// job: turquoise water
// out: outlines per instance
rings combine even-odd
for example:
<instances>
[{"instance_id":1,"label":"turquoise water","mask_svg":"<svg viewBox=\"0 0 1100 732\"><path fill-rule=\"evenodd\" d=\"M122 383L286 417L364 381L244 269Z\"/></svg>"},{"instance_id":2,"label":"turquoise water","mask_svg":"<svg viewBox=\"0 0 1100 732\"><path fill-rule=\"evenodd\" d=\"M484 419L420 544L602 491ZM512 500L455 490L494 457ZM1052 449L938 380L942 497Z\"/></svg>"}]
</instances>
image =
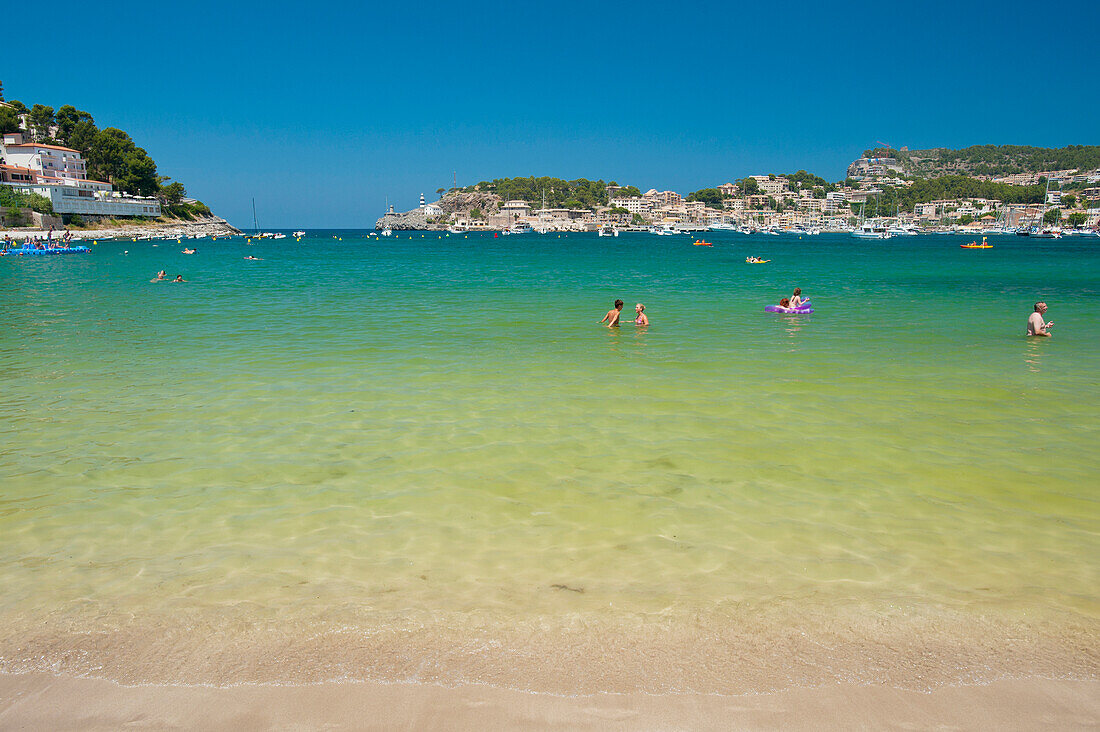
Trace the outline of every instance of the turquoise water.
<instances>
[{"instance_id":1,"label":"turquoise water","mask_svg":"<svg viewBox=\"0 0 1100 732\"><path fill-rule=\"evenodd\" d=\"M692 247L689 237L410 235L379 241L347 230L273 242L201 241L191 257L175 241L101 243L87 256L0 259L0 588L0 669L73 671L133 680L317 679L348 676L498 681L479 658L517 669L532 647L545 659L613 643L625 664L669 670L677 643L694 644L696 658L723 638L722 669L752 637L788 649L794 629L820 646L843 618L862 654L786 670L789 684L843 677L870 653L904 677L885 651L914 641L962 646L984 635L1006 640L980 659L950 658L944 678L1004 673L996 655L1020 635L1043 672L1097 673L1100 396L1100 240L992 238L993 250L961 250L961 237L921 236L874 243L827 235L800 240L709 232L714 248ZM616 297L646 304L651 327L610 330L597 324ZM400 663L342 655L333 638L384 639ZM762 311L799 285L816 306L813 316L777 316ZM1026 316L1041 297L1057 325L1053 339L1025 339ZM625 672L606 685L651 688L653 679ZM149 283L159 269L185 275L186 284ZM264 666L274 647L296 670ZM682 688L719 688L684 674ZM530 688L568 688L538 676ZM773 261L746 266L750 253Z\"/></svg>"}]
</instances>

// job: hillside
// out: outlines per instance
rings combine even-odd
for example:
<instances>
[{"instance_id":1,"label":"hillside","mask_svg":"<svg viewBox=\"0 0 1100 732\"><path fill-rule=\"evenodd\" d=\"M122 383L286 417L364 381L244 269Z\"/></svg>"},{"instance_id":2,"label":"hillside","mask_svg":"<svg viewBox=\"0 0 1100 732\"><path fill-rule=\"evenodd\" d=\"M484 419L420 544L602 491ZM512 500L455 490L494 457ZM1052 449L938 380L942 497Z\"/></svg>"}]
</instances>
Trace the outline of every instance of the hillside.
<instances>
[{"instance_id":1,"label":"hillside","mask_svg":"<svg viewBox=\"0 0 1100 732\"><path fill-rule=\"evenodd\" d=\"M1100 145L1072 145L1062 148L1048 148L1014 145L978 145L957 150L942 148L923 150L897 150L890 148L877 148L864 151L861 159L884 158L896 160L902 172L912 177L933 178L948 175L959 175L992 177L1057 170L1070 170L1091 171L1100 168Z\"/></svg>"},{"instance_id":2,"label":"hillside","mask_svg":"<svg viewBox=\"0 0 1100 732\"><path fill-rule=\"evenodd\" d=\"M181 183L159 175L156 163L144 148L138 146L126 131L113 127L99 128L91 114L64 104L55 111L52 107L37 103L28 107L16 99L0 107L0 133L22 132L27 140L37 143L67 147L79 151L86 164L86 178L111 183L117 191L136 196L158 196L165 217L187 220L213 217L210 209L200 201L185 200L186 190Z\"/></svg>"}]
</instances>

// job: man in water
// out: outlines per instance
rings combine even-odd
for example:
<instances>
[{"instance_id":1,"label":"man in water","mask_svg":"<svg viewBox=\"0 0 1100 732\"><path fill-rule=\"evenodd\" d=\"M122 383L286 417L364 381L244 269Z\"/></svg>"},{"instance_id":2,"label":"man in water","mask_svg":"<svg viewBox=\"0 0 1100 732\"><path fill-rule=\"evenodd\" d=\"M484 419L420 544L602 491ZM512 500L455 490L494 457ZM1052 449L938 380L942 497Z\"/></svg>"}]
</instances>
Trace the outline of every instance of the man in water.
<instances>
[{"instance_id":1,"label":"man in water","mask_svg":"<svg viewBox=\"0 0 1100 732\"><path fill-rule=\"evenodd\" d=\"M177 275L177 277L171 282L176 283L180 283L185 282L187 281L183 279L182 275Z\"/></svg>"},{"instance_id":2,"label":"man in water","mask_svg":"<svg viewBox=\"0 0 1100 732\"><path fill-rule=\"evenodd\" d=\"M1044 323L1043 316L1047 309L1047 304L1041 301L1034 304L1034 311L1029 317L1027 325L1027 336L1034 336L1051 337L1052 335L1048 330L1054 326L1053 321Z\"/></svg>"},{"instance_id":3,"label":"man in water","mask_svg":"<svg viewBox=\"0 0 1100 732\"><path fill-rule=\"evenodd\" d=\"M614 308L608 312L600 322L601 324L607 321L609 329L610 328L619 326L619 322L620 314L624 306L624 302L620 299L616 299L614 304Z\"/></svg>"}]
</instances>

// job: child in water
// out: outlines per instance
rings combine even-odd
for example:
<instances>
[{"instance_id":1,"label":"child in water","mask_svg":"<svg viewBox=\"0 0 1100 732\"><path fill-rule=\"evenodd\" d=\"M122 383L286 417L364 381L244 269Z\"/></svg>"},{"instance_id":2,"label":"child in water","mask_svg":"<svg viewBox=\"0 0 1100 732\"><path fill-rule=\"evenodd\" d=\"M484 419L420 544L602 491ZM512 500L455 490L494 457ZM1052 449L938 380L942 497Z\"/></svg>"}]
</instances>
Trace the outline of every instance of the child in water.
<instances>
[{"instance_id":1,"label":"child in water","mask_svg":"<svg viewBox=\"0 0 1100 732\"><path fill-rule=\"evenodd\" d=\"M607 321L609 329L610 328L619 326L619 320L621 312L624 306L624 302L620 299L615 299L614 308L608 312L600 322L601 324Z\"/></svg>"},{"instance_id":2,"label":"child in water","mask_svg":"<svg viewBox=\"0 0 1100 732\"><path fill-rule=\"evenodd\" d=\"M636 315L635 324L638 325L648 326L649 322L647 317L644 312L645 308L644 304L638 303L636 306Z\"/></svg>"}]
</instances>

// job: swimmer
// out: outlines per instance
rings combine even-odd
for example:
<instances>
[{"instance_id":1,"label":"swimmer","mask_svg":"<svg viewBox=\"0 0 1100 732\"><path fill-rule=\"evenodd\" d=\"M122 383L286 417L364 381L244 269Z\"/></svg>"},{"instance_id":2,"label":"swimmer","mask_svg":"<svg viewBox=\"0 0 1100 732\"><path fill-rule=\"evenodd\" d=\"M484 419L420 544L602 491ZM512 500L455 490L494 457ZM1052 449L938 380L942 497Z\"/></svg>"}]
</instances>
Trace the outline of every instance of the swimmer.
<instances>
[{"instance_id":1,"label":"swimmer","mask_svg":"<svg viewBox=\"0 0 1100 732\"><path fill-rule=\"evenodd\" d=\"M1044 301L1035 302L1034 311L1029 317L1027 325L1027 335L1032 336L1051 337L1052 335L1048 330L1054 326L1053 321L1048 322L1044 322L1043 315L1047 309L1047 305Z\"/></svg>"},{"instance_id":2,"label":"swimmer","mask_svg":"<svg viewBox=\"0 0 1100 732\"><path fill-rule=\"evenodd\" d=\"M779 302L780 307L788 308L792 307L790 303L791 303L790 299L786 298L782 298Z\"/></svg>"},{"instance_id":3,"label":"swimmer","mask_svg":"<svg viewBox=\"0 0 1100 732\"><path fill-rule=\"evenodd\" d=\"M160 282L166 280L166 272L162 270L159 271L154 279L150 280L152 282Z\"/></svg>"},{"instance_id":4,"label":"swimmer","mask_svg":"<svg viewBox=\"0 0 1100 732\"><path fill-rule=\"evenodd\" d=\"M648 326L649 324L648 317L644 314L645 306L639 302L635 307L636 313L636 318L634 322L637 325Z\"/></svg>"},{"instance_id":5,"label":"swimmer","mask_svg":"<svg viewBox=\"0 0 1100 732\"><path fill-rule=\"evenodd\" d=\"M802 302L801 293L801 288L796 287L790 300L790 308L799 308Z\"/></svg>"},{"instance_id":6,"label":"swimmer","mask_svg":"<svg viewBox=\"0 0 1100 732\"><path fill-rule=\"evenodd\" d=\"M192 254L196 253L197 250L196 250L192 248L186 248L181 252L184 254Z\"/></svg>"},{"instance_id":7,"label":"swimmer","mask_svg":"<svg viewBox=\"0 0 1100 732\"><path fill-rule=\"evenodd\" d=\"M601 323L608 322L608 328L617 327L619 326L619 320L621 312L624 306L624 302L620 299L616 299L614 303L614 308L608 312L600 322Z\"/></svg>"},{"instance_id":8,"label":"swimmer","mask_svg":"<svg viewBox=\"0 0 1100 732\"><path fill-rule=\"evenodd\" d=\"M171 282L176 283L180 283L185 282L187 281L183 279L182 275L177 275L177 277Z\"/></svg>"},{"instance_id":9,"label":"swimmer","mask_svg":"<svg viewBox=\"0 0 1100 732\"><path fill-rule=\"evenodd\" d=\"M258 261L262 261L262 258L258 258L253 256L248 256L244 257L245 260Z\"/></svg>"}]
</instances>

